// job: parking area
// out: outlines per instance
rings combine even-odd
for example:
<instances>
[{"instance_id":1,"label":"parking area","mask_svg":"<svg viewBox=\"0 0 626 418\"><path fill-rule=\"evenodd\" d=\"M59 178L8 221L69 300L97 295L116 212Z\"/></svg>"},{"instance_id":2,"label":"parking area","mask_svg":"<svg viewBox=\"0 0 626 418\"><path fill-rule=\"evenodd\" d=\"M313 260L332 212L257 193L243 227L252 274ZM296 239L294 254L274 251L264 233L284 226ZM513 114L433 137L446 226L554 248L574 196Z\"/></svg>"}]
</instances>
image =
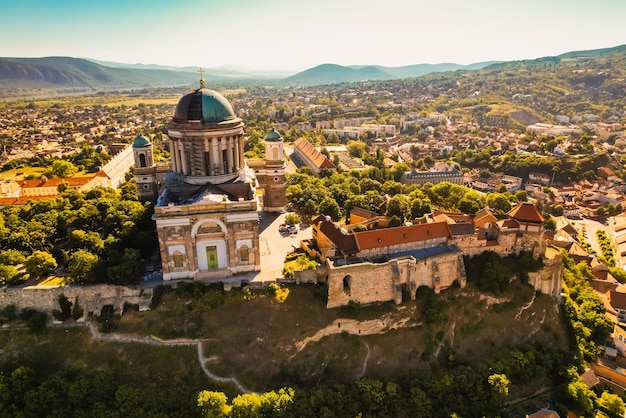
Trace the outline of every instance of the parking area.
<instances>
[{"instance_id":1,"label":"parking area","mask_svg":"<svg viewBox=\"0 0 626 418\"><path fill-rule=\"evenodd\" d=\"M263 212L261 216L260 225L260 243L261 271L250 280L255 281L264 281L275 280L282 277L282 271L286 254L292 251L294 247L299 247L300 240L311 238L311 228L307 226L303 229L301 225L296 226L295 230L282 232L281 224L285 224L285 219L286 213L277 213Z\"/></svg>"}]
</instances>

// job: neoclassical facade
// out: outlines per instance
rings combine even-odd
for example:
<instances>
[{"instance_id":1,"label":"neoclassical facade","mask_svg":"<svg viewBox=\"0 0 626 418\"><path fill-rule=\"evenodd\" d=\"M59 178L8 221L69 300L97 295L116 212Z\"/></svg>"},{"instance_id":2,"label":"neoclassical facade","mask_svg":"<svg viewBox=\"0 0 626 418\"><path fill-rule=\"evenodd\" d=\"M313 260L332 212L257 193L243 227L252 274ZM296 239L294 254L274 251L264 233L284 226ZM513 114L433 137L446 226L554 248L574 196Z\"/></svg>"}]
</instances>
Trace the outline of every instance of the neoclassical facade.
<instances>
[{"instance_id":1,"label":"neoclassical facade","mask_svg":"<svg viewBox=\"0 0 626 418\"><path fill-rule=\"evenodd\" d=\"M259 237L259 212L261 208L259 183L253 170L248 168L244 156L244 123L235 114L229 102L219 93L204 87L202 80L201 87L184 95L177 104L173 118L167 125L171 153L170 172L161 180L151 174L156 172L150 143L147 139L135 141L135 173L140 197L150 200L153 185L157 193L153 218L156 224L164 280L185 279L221 279L237 274L260 270ZM284 203L284 165L281 140L280 151L267 167L278 171L276 185L282 185L282 198ZM280 207L281 201L279 197L275 204Z\"/></svg>"}]
</instances>

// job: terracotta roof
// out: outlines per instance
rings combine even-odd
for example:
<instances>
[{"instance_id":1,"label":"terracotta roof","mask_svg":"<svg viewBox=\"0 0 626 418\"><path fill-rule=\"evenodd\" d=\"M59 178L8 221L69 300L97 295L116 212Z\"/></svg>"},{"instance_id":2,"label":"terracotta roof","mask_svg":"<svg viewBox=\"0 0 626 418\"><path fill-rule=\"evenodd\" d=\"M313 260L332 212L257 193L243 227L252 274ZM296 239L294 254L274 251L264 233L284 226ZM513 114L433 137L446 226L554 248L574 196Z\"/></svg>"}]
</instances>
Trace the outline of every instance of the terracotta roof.
<instances>
[{"instance_id":1,"label":"terracotta roof","mask_svg":"<svg viewBox=\"0 0 626 418\"><path fill-rule=\"evenodd\" d=\"M439 222L435 223L421 224L416 225L388 228L359 232L354 233L357 245L360 251L407 243L411 243L439 238L450 237L450 232L446 222Z\"/></svg>"},{"instance_id":2,"label":"terracotta roof","mask_svg":"<svg viewBox=\"0 0 626 418\"><path fill-rule=\"evenodd\" d=\"M593 369L589 368L585 370L585 371L581 376L581 377L585 383L590 389L600 383L600 381L598 377L595 373Z\"/></svg>"},{"instance_id":3,"label":"terracotta roof","mask_svg":"<svg viewBox=\"0 0 626 418\"><path fill-rule=\"evenodd\" d=\"M532 414L528 415L527 414L527 418L559 418L559 417L558 413L552 410L546 409L542 409Z\"/></svg>"},{"instance_id":4,"label":"terracotta roof","mask_svg":"<svg viewBox=\"0 0 626 418\"><path fill-rule=\"evenodd\" d=\"M501 229L519 229L520 226L518 222L514 219L503 219L505 220L500 220L496 222L496 225Z\"/></svg>"},{"instance_id":5,"label":"terracotta roof","mask_svg":"<svg viewBox=\"0 0 626 418\"><path fill-rule=\"evenodd\" d=\"M312 221L314 225L318 225L320 232L326 236L335 246L339 250L344 254L348 255L356 253L357 247L354 235L348 232L348 231L331 221L330 218L323 215L320 215L315 218Z\"/></svg>"},{"instance_id":6,"label":"terracotta roof","mask_svg":"<svg viewBox=\"0 0 626 418\"><path fill-rule=\"evenodd\" d=\"M626 308L626 293L615 291L613 290L609 292L609 296L610 304L613 308L618 309L625 310Z\"/></svg>"},{"instance_id":7,"label":"terracotta roof","mask_svg":"<svg viewBox=\"0 0 626 418\"><path fill-rule=\"evenodd\" d=\"M485 221L491 222L495 222L496 218L487 208L483 208L476 213L473 218L474 224L478 224Z\"/></svg>"},{"instance_id":8,"label":"terracotta roof","mask_svg":"<svg viewBox=\"0 0 626 418\"><path fill-rule=\"evenodd\" d=\"M85 185L94 178L92 177L78 177L74 178L59 178L43 179L21 180L17 181L21 188L28 188L51 187L56 187L60 184L65 182L73 187L77 187Z\"/></svg>"},{"instance_id":9,"label":"terracotta roof","mask_svg":"<svg viewBox=\"0 0 626 418\"><path fill-rule=\"evenodd\" d=\"M315 148L309 141L303 138L300 138L293 142L293 147L298 149L311 160L312 163L319 169L323 168L334 169L336 168L333 163L328 160L325 155L322 154L318 151Z\"/></svg>"},{"instance_id":10,"label":"terracotta roof","mask_svg":"<svg viewBox=\"0 0 626 418\"><path fill-rule=\"evenodd\" d=\"M380 215L374 212L360 208L355 208L350 211L350 215L353 215L361 217L367 219L374 218L380 216Z\"/></svg>"},{"instance_id":11,"label":"terracotta roof","mask_svg":"<svg viewBox=\"0 0 626 418\"><path fill-rule=\"evenodd\" d=\"M448 224L448 228L452 236L471 235L477 234L474 225L471 223L457 223L455 224Z\"/></svg>"},{"instance_id":12,"label":"terracotta roof","mask_svg":"<svg viewBox=\"0 0 626 418\"><path fill-rule=\"evenodd\" d=\"M448 212L437 210L433 211L433 218L436 222L440 222L445 221L449 224L454 223L465 223L470 222L470 218L468 215L458 212Z\"/></svg>"},{"instance_id":13,"label":"terracotta roof","mask_svg":"<svg viewBox=\"0 0 626 418\"><path fill-rule=\"evenodd\" d=\"M26 204L30 201L38 201L50 199L56 199L59 195L47 195L45 196L24 196L16 198L15 197L5 198L0 198L0 206L17 205L22 205Z\"/></svg>"},{"instance_id":14,"label":"terracotta roof","mask_svg":"<svg viewBox=\"0 0 626 418\"><path fill-rule=\"evenodd\" d=\"M519 202L517 206L507 213L509 216L519 221L525 222L538 223L543 223L545 219L533 204L526 202Z\"/></svg>"}]
</instances>

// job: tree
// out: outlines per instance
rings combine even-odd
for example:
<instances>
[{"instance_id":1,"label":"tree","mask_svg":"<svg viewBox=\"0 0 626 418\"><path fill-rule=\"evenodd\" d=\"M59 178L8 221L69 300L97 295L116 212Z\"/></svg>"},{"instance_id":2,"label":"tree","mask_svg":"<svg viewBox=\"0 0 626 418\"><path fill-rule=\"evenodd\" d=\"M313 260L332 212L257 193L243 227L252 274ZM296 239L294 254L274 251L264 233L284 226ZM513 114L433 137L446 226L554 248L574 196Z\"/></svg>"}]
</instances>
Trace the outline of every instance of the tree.
<instances>
[{"instance_id":1,"label":"tree","mask_svg":"<svg viewBox=\"0 0 626 418\"><path fill-rule=\"evenodd\" d=\"M501 193L491 193L487 195L486 202L489 207L497 214L502 214L506 213L511 210L512 205L510 201L505 194Z\"/></svg>"},{"instance_id":2,"label":"tree","mask_svg":"<svg viewBox=\"0 0 626 418\"><path fill-rule=\"evenodd\" d=\"M545 230L546 229L551 231L555 231L557 226L557 225L556 221L554 217L549 217L544 223Z\"/></svg>"},{"instance_id":3,"label":"tree","mask_svg":"<svg viewBox=\"0 0 626 418\"><path fill-rule=\"evenodd\" d=\"M131 248L125 248L121 257L115 257L115 259L120 259L119 264L110 266L106 270L107 277L116 284L121 285L127 285L136 281L141 275L143 267L141 263L141 255L139 251Z\"/></svg>"},{"instance_id":4,"label":"tree","mask_svg":"<svg viewBox=\"0 0 626 418\"><path fill-rule=\"evenodd\" d=\"M623 418L626 411L624 400L620 396L604 391L598 401L598 406L600 410L607 414L608 417L613 418Z\"/></svg>"},{"instance_id":5,"label":"tree","mask_svg":"<svg viewBox=\"0 0 626 418\"><path fill-rule=\"evenodd\" d=\"M421 217L426 214L432 212L431 201L426 197L422 198L414 198L411 202L411 218L413 219Z\"/></svg>"},{"instance_id":6,"label":"tree","mask_svg":"<svg viewBox=\"0 0 626 418\"><path fill-rule=\"evenodd\" d=\"M60 294L57 299L60 309L61 310L53 310L52 313L55 318L60 321L64 321L70 318L72 311L72 304L64 294Z\"/></svg>"},{"instance_id":7,"label":"tree","mask_svg":"<svg viewBox=\"0 0 626 418\"><path fill-rule=\"evenodd\" d=\"M503 400L507 395L508 397L510 381L505 374L493 374L488 377L488 382L497 396Z\"/></svg>"},{"instance_id":8,"label":"tree","mask_svg":"<svg viewBox=\"0 0 626 418\"><path fill-rule=\"evenodd\" d=\"M56 261L52 255L46 252L40 251L34 251L32 255L31 255L25 260L24 265L27 273L32 277L41 277L46 276L51 273L56 269L57 265Z\"/></svg>"},{"instance_id":9,"label":"tree","mask_svg":"<svg viewBox=\"0 0 626 418\"><path fill-rule=\"evenodd\" d=\"M224 393L204 390L198 394L197 402L203 413L206 418L215 418L224 417L230 415L231 406L227 404L228 398Z\"/></svg>"},{"instance_id":10,"label":"tree","mask_svg":"<svg viewBox=\"0 0 626 418\"><path fill-rule=\"evenodd\" d=\"M69 260L67 267L67 270L73 282L82 283L94 282L96 270L99 262L99 257L86 250L81 249L71 254Z\"/></svg>"},{"instance_id":11,"label":"tree","mask_svg":"<svg viewBox=\"0 0 626 418\"><path fill-rule=\"evenodd\" d=\"M341 210L339 206L335 200L330 197L326 197L320 202L319 209L319 213L330 216L333 221L338 221L341 217Z\"/></svg>"},{"instance_id":12,"label":"tree","mask_svg":"<svg viewBox=\"0 0 626 418\"><path fill-rule=\"evenodd\" d=\"M301 221L300 216L294 213L290 213L285 216L285 223L288 225L295 225L300 223Z\"/></svg>"},{"instance_id":13,"label":"tree","mask_svg":"<svg viewBox=\"0 0 626 418\"><path fill-rule=\"evenodd\" d=\"M387 202L386 216L391 217L395 215L399 217L402 222L411 215L411 206L407 197L403 195L395 195Z\"/></svg>"},{"instance_id":14,"label":"tree","mask_svg":"<svg viewBox=\"0 0 626 418\"><path fill-rule=\"evenodd\" d=\"M70 177L77 173L78 171L77 167L72 163L68 161L64 160L55 160L51 166L51 172L53 176L59 178L63 178Z\"/></svg>"},{"instance_id":15,"label":"tree","mask_svg":"<svg viewBox=\"0 0 626 418\"><path fill-rule=\"evenodd\" d=\"M16 267L12 265L8 265L0 264L0 282L6 283L9 284L13 284L13 282L14 278L18 275L18 271Z\"/></svg>"},{"instance_id":16,"label":"tree","mask_svg":"<svg viewBox=\"0 0 626 418\"><path fill-rule=\"evenodd\" d=\"M474 214L480 210L480 206L479 205L476 201L469 199L465 198L463 198L459 201L458 206L458 208L460 212L467 214Z\"/></svg>"}]
</instances>

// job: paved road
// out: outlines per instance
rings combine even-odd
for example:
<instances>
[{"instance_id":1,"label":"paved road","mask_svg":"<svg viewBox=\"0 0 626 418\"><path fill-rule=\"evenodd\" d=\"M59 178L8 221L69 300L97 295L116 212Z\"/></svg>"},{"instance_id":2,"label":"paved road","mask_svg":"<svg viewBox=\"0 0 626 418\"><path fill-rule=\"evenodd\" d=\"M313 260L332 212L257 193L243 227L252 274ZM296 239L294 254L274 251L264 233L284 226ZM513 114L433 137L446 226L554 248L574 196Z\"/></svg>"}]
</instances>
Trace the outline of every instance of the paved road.
<instances>
[{"instance_id":1,"label":"paved road","mask_svg":"<svg viewBox=\"0 0 626 418\"><path fill-rule=\"evenodd\" d=\"M607 230L605 225L597 221L588 219L581 219L579 220L571 220L572 224L579 233L584 225L585 229L585 235L584 240L590 244L592 248L596 251L598 255L603 255L597 240L596 230Z\"/></svg>"},{"instance_id":2,"label":"paved road","mask_svg":"<svg viewBox=\"0 0 626 418\"><path fill-rule=\"evenodd\" d=\"M282 272L285 256L295 248L298 248L301 240L311 238L311 228L302 229L298 226L298 232L292 235L279 233L279 227L284 221L286 213L280 214L273 214L265 212L262 214L260 238L261 272L254 274L247 275L252 277L252 281L274 281L278 278L283 278Z\"/></svg>"}]
</instances>

